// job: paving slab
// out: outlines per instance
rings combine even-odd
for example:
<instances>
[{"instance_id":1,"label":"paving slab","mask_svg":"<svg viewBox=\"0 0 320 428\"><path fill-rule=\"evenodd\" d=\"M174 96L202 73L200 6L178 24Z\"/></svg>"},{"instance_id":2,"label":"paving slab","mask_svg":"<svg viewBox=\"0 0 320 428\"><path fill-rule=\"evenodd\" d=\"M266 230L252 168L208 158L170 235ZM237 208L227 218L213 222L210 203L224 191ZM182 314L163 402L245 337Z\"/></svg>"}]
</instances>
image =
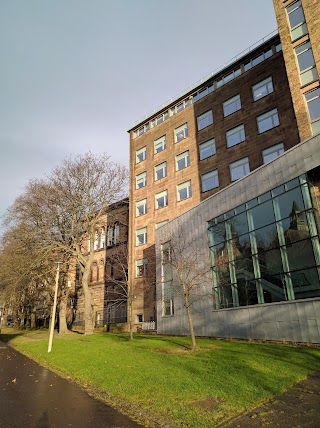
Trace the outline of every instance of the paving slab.
<instances>
[{"instance_id":1,"label":"paving slab","mask_svg":"<svg viewBox=\"0 0 320 428\"><path fill-rule=\"evenodd\" d=\"M221 428L272 428L276 427L287 428L320 428L320 370L304 380L298 383L281 395L275 397L267 403L258 407L251 411L241 415L224 424L220 425Z\"/></svg>"}]
</instances>

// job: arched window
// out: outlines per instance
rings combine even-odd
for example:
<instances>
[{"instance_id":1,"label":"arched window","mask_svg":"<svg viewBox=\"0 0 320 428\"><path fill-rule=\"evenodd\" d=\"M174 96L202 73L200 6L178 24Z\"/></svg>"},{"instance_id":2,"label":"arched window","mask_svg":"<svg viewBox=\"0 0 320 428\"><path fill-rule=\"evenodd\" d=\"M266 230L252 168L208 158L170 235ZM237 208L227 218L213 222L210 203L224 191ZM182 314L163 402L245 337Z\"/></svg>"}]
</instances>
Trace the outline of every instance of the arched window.
<instances>
[{"instance_id":1,"label":"arched window","mask_svg":"<svg viewBox=\"0 0 320 428\"><path fill-rule=\"evenodd\" d=\"M99 236L97 231L95 231L94 238L94 250L97 250L99 245Z\"/></svg>"},{"instance_id":2,"label":"arched window","mask_svg":"<svg viewBox=\"0 0 320 428\"><path fill-rule=\"evenodd\" d=\"M113 240L113 228L109 226L108 229L107 245L108 246L112 246Z\"/></svg>"},{"instance_id":3,"label":"arched window","mask_svg":"<svg viewBox=\"0 0 320 428\"><path fill-rule=\"evenodd\" d=\"M114 244L118 244L119 242L119 231L120 233L119 223L115 223L114 230Z\"/></svg>"},{"instance_id":4,"label":"arched window","mask_svg":"<svg viewBox=\"0 0 320 428\"><path fill-rule=\"evenodd\" d=\"M106 234L105 227L102 227L101 231L100 242L100 248L104 248L105 246Z\"/></svg>"}]
</instances>

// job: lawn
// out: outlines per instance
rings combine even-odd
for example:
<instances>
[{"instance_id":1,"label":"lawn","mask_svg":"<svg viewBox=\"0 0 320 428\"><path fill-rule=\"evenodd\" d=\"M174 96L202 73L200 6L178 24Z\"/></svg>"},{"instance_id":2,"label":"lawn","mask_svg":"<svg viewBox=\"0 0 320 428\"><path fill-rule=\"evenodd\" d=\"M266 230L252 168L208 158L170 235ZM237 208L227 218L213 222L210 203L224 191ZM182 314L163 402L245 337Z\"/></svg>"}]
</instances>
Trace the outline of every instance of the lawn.
<instances>
[{"instance_id":1,"label":"lawn","mask_svg":"<svg viewBox=\"0 0 320 428\"><path fill-rule=\"evenodd\" d=\"M47 354L48 336L47 332L37 332L13 335L13 329L5 329L3 339L9 340L18 349L42 363L57 369L66 376L70 376L94 391L101 391L103 396L108 402L130 414L142 414L142 419L148 427L147 414L151 415L158 420L166 421L173 426L188 427L214 427L241 412L249 409L282 392L290 386L320 368L320 348L306 346L206 339L198 339L198 351L190 352L188 338L136 335L134 341L130 341L127 334L100 333L89 336L73 333L61 337L55 335L52 352Z\"/></svg>"}]
</instances>

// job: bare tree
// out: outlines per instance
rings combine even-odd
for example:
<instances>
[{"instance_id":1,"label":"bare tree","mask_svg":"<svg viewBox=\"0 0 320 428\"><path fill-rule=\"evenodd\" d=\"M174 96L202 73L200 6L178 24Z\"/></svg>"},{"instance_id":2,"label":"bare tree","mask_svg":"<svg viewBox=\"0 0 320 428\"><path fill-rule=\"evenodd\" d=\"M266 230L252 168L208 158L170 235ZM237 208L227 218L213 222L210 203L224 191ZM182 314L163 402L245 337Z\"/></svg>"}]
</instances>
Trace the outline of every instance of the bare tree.
<instances>
[{"instance_id":1,"label":"bare tree","mask_svg":"<svg viewBox=\"0 0 320 428\"><path fill-rule=\"evenodd\" d=\"M45 179L30 181L23 194L15 202L9 214L11 220L27 222L37 228L38 240L44 250L64 259L55 261L68 262L72 261L80 266L85 304L85 334L91 334L93 330L93 312L89 282L91 267L94 257L93 244L88 249L87 242L93 242L95 231L99 226L107 206L122 198L126 192L127 188L128 173L125 167L111 161L109 157L105 154L95 156L90 153L65 160Z\"/></svg>"},{"instance_id":2,"label":"bare tree","mask_svg":"<svg viewBox=\"0 0 320 428\"><path fill-rule=\"evenodd\" d=\"M203 299L212 298L212 293L208 293L207 288L210 275L209 263L207 262L208 254L206 250L200 246L194 245L192 233L181 225L174 233L168 233L162 241L160 258L161 262L161 284L163 296L164 314L170 315L180 309L184 308L187 319L192 346L192 350L196 348L196 339L194 330L193 317L197 302ZM174 296L178 297L181 307L173 307L174 301Z\"/></svg>"}]
</instances>

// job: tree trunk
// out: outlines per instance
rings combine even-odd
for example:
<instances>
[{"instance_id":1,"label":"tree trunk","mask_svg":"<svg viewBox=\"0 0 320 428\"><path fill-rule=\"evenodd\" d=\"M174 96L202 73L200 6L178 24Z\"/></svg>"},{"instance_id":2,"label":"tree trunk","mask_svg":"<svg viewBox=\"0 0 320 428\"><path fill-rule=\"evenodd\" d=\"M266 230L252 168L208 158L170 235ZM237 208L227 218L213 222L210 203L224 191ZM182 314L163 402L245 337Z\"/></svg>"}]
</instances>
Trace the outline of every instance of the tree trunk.
<instances>
[{"instance_id":1,"label":"tree trunk","mask_svg":"<svg viewBox=\"0 0 320 428\"><path fill-rule=\"evenodd\" d=\"M189 331L192 344L192 349L193 351L196 347L196 340L195 336L193 323L191 311L190 307L189 296L187 290L187 288L185 284L183 284L184 299L187 315L188 323L189 327Z\"/></svg>"},{"instance_id":2,"label":"tree trunk","mask_svg":"<svg viewBox=\"0 0 320 428\"><path fill-rule=\"evenodd\" d=\"M131 284L128 286L130 287L128 291L128 317L130 336L130 340L133 340L133 288L132 281L131 279Z\"/></svg>"},{"instance_id":3,"label":"tree trunk","mask_svg":"<svg viewBox=\"0 0 320 428\"><path fill-rule=\"evenodd\" d=\"M34 308L31 313L30 322L30 326L31 330L37 329L36 328L36 316L35 314L36 308Z\"/></svg>"},{"instance_id":4,"label":"tree trunk","mask_svg":"<svg viewBox=\"0 0 320 428\"><path fill-rule=\"evenodd\" d=\"M83 272L82 283L83 290L84 296L85 309L84 312L85 330L85 334L93 334L93 311L91 293L89 287L89 286L90 264L88 263L85 267Z\"/></svg>"},{"instance_id":5,"label":"tree trunk","mask_svg":"<svg viewBox=\"0 0 320 428\"><path fill-rule=\"evenodd\" d=\"M68 332L66 317L67 307L67 292L63 292L63 294L61 297L59 313L59 332L60 334L64 334Z\"/></svg>"}]
</instances>

